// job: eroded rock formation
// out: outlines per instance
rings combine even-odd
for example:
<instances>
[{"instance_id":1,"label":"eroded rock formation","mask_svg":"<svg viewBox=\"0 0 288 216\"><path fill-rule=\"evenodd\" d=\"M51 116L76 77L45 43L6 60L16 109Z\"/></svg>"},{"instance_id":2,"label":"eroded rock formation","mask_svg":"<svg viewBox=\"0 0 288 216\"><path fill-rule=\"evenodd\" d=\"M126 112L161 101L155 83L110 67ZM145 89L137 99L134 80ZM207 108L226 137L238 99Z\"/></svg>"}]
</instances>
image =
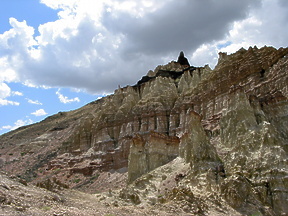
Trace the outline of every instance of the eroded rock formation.
<instances>
[{"instance_id":1,"label":"eroded rock formation","mask_svg":"<svg viewBox=\"0 0 288 216\"><path fill-rule=\"evenodd\" d=\"M231 55L220 53L219 62L213 71L209 66L195 67L172 61L168 65L158 66L154 71L150 71L136 85L117 89L113 94L89 104L77 110L52 116L39 123L17 129L0 137L1 151L0 166L4 170L33 182L42 182L52 177L68 186L92 192L125 186L124 180L132 183L129 187L142 185L135 196L139 202L147 197L144 184L148 182L146 174L181 158L185 161L179 164L189 164L189 168L185 168L185 173L170 172L178 176L157 178L157 185L165 184L168 191L162 194L161 189L158 195L166 194L166 199L156 199L152 202L167 202L181 193L191 198L187 205L191 208L193 200L198 203L193 212L201 215L210 211L207 202L214 203L217 210L217 199L221 199L236 213L250 215L287 215L288 183L287 177L288 125L288 48L275 49L271 47L255 48L250 47L248 50L242 49ZM123 192L121 197L131 197Z\"/></svg>"}]
</instances>

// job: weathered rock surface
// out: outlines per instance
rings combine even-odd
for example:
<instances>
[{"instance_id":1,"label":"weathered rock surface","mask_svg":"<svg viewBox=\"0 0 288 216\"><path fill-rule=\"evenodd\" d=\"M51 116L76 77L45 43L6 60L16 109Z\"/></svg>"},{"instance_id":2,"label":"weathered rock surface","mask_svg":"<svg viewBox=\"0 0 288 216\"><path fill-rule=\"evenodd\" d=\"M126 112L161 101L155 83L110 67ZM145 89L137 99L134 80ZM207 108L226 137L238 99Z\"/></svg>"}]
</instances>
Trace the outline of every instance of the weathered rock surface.
<instances>
[{"instance_id":1,"label":"weathered rock surface","mask_svg":"<svg viewBox=\"0 0 288 216\"><path fill-rule=\"evenodd\" d=\"M171 161L178 156L179 142L178 137L172 137L164 134L158 133L152 131L142 135L136 134L132 139L132 143L130 147L129 161L128 176L128 182L130 183L139 177L155 169L156 168L161 166Z\"/></svg>"},{"instance_id":2,"label":"weathered rock surface","mask_svg":"<svg viewBox=\"0 0 288 216\"><path fill-rule=\"evenodd\" d=\"M287 215L288 185L287 171L288 131L288 48L275 49L271 47L255 48L250 47L248 50L242 49L231 55L220 53L219 62L213 71L207 66L198 68L173 61L148 72L136 85L117 89L113 94L89 104L77 110L58 114L50 117L39 123L17 129L0 137L1 152L0 163L1 169L34 183L43 184L49 179L56 179L55 182L92 193L125 187L127 181L131 184L120 194L124 200L134 199L134 204L144 203L163 206L175 200L185 201L184 211L204 215L213 210L213 215L225 215L233 211L232 215ZM180 166L174 166L175 170L166 170L161 176L155 173L178 162L181 158Z\"/></svg>"}]
</instances>

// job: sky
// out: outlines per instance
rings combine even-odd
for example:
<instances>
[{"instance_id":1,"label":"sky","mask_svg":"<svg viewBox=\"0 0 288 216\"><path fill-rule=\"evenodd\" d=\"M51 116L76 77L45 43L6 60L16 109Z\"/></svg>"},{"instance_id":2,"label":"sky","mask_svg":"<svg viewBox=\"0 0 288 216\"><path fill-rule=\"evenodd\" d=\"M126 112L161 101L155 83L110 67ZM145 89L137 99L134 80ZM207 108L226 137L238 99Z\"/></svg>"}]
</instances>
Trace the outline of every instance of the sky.
<instances>
[{"instance_id":1,"label":"sky","mask_svg":"<svg viewBox=\"0 0 288 216\"><path fill-rule=\"evenodd\" d=\"M265 45L277 47L288 47L288 0L136 0L6 0L1 0L0 5L0 135L24 125L35 123L61 111L73 110L99 98L112 93L120 86L134 85L146 73L157 66L177 59L180 51L184 51L185 55L192 66L203 66L207 64L213 69L217 63L219 52L233 53L242 47L256 46L261 47Z\"/></svg>"}]
</instances>

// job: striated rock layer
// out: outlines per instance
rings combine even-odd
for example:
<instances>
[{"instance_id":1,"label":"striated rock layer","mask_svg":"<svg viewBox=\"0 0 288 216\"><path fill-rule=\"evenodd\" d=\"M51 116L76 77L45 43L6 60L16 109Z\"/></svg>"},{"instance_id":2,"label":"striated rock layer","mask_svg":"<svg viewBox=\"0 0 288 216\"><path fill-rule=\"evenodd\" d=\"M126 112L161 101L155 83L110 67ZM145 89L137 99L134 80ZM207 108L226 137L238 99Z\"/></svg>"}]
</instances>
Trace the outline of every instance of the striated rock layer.
<instances>
[{"instance_id":1,"label":"striated rock layer","mask_svg":"<svg viewBox=\"0 0 288 216\"><path fill-rule=\"evenodd\" d=\"M173 61L166 65L157 67L154 71L150 71L136 85L117 89L113 94L89 104L77 110L54 115L37 124L20 128L0 137L1 153L0 163L1 169L36 183L43 182L52 177L68 186L92 192L125 186L125 181L131 183L147 173L171 161L179 156L191 166L189 172L176 178L178 182L183 181L190 190L207 192L218 195L231 207L240 214L273 215L287 215L288 186L287 169L288 133L288 48L275 49L271 47L255 48L250 47L248 50L242 49L231 55L220 53L219 62L213 71L208 67L195 67L181 64Z\"/></svg>"}]
</instances>

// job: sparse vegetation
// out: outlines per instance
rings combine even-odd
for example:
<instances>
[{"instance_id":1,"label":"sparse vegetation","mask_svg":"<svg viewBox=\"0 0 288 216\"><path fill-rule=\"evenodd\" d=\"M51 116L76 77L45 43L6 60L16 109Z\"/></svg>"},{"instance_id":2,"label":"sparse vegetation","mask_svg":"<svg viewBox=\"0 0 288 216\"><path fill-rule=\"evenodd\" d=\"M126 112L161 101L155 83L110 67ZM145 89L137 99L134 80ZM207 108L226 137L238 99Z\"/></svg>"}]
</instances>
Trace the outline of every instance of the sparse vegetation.
<instances>
[{"instance_id":1,"label":"sparse vegetation","mask_svg":"<svg viewBox=\"0 0 288 216\"><path fill-rule=\"evenodd\" d=\"M61 170L62 169L58 168L53 171L55 175L56 174L59 173Z\"/></svg>"},{"instance_id":2,"label":"sparse vegetation","mask_svg":"<svg viewBox=\"0 0 288 216\"><path fill-rule=\"evenodd\" d=\"M44 206L43 205L42 210L47 211L51 210L51 207L49 206Z\"/></svg>"},{"instance_id":3,"label":"sparse vegetation","mask_svg":"<svg viewBox=\"0 0 288 216\"><path fill-rule=\"evenodd\" d=\"M94 180L98 179L99 175L98 173L90 178L90 181L94 181Z\"/></svg>"},{"instance_id":4,"label":"sparse vegetation","mask_svg":"<svg viewBox=\"0 0 288 216\"><path fill-rule=\"evenodd\" d=\"M78 178L79 179L74 179L73 181L74 183L78 183L82 180Z\"/></svg>"}]
</instances>

